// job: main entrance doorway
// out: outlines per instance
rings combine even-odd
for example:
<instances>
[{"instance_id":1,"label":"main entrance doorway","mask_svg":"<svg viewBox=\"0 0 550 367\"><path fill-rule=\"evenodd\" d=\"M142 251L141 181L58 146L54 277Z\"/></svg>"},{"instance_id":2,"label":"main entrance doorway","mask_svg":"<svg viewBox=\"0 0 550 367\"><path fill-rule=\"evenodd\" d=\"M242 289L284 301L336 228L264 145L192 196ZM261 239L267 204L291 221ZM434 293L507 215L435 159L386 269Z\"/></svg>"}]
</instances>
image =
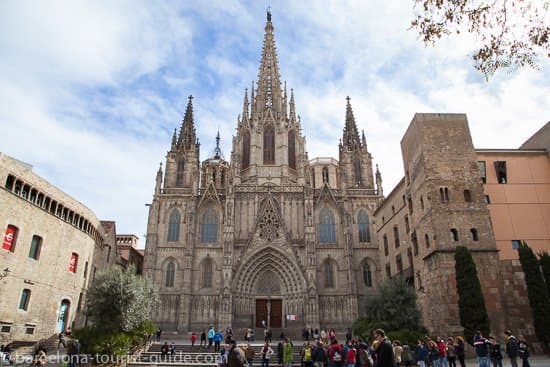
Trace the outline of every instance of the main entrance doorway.
<instances>
[{"instance_id":1,"label":"main entrance doorway","mask_svg":"<svg viewBox=\"0 0 550 367\"><path fill-rule=\"evenodd\" d=\"M282 300L278 299L256 299L256 319L255 326L259 328L263 327L262 321L266 321L266 322L270 328L282 328Z\"/></svg>"}]
</instances>

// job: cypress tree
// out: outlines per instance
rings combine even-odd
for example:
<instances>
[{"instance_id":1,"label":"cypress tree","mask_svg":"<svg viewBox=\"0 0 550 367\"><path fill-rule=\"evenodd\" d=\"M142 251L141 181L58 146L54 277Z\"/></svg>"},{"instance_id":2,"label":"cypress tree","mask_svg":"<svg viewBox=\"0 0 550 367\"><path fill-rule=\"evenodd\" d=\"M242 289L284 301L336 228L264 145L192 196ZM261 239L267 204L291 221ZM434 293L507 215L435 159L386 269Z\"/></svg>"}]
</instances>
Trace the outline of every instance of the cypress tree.
<instances>
[{"instance_id":1,"label":"cypress tree","mask_svg":"<svg viewBox=\"0 0 550 367\"><path fill-rule=\"evenodd\" d=\"M539 253L539 258L542 272L547 288L549 296L550 298L550 255L548 252L544 251L545 252Z\"/></svg>"},{"instance_id":2,"label":"cypress tree","mask_svg":"<svg viewBox=\"0 0 550 367\"><path fill-rule=\"evenodd\" d=\"M525 276L525 280L527 288L529 303L532 310L535 333L538 339L546 345L550 344L550 302L547 287L544 280L539 266L539 262L531 248L523 241L518 249L521 266Z\"/></svg>"},{"instance_id":3,"label":"cypress tree","mask_svg":"<svg viewBox=\"0 0 550 367\"><path fill-rule=\"evenodd\" d=\"M483 295L481 291L481 287L476 266L470 251L465 246L457 246L455 250L455 271L456 281L459 299L459 313L461 326L464 327L464 336L469 343L473 343L473 338L477 330L481 330L484 335L489 335L490 329L490 324Z\"/></svg>"}]
</instances>

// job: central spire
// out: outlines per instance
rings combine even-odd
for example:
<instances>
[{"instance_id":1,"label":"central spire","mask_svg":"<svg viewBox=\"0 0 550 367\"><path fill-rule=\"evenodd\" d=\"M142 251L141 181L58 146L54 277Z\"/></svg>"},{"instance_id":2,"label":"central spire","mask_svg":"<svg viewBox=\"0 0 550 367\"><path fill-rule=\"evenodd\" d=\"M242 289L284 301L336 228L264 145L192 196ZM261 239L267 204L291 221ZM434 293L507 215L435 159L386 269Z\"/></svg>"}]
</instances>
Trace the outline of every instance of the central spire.
<instances>
[{"instance_id":1,"label":"central spire","mask_svg":"<svg viewBox=\"0 0 550 367\"><path fill-rule=\"evenodd\" d=\"M361 147L361 143L353 112L350 101L350 97L348 95L346 98L347 102L346 109L346 116L345 127L343 133L343 142L344 146L346 146L348 150L352 150L356 147Z\"/></svg>"},{"instance_id":2,"label":"central spire","mask_svg":"<svg viewBox=\"0 0 550 367\"><path fill-rule=\"evenodd\" d=\"M270 108L274 112L281 112L283 105L278 63L274 35L274 29L271 20L271 11L267 10L267 21L265 27L265 32L263 44L262 55L258 78L258 84L256 100L251 102L256 105L255 112L261 112Z\"/></svg>"}]
</instances>

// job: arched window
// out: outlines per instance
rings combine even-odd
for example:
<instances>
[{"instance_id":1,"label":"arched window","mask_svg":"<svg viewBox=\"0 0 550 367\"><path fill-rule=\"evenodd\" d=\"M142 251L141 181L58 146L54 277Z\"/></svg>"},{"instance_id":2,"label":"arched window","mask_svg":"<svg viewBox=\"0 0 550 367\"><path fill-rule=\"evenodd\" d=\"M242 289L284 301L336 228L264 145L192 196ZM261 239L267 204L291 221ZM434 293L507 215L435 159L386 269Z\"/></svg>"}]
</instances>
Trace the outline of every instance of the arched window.
<instances>
[{"instance_id":1,"label":"arched window","mask_svg":"<svg viewBox=\"0 0 550 367\"><path fill-rule=\"evenodd\" d=\"M355 183L357 186L361 186L362 185L361 168L361 163L359 159L355 159L354 162L354 171Z\"/></svg>"},{"instance_id":2,"label":"arched window","mask_svg":"<svg viewBox=\"0 0 550 367\"><path fill-rule=\"evenodd\" d=\"M166 276L165 283L166 287L173 287L174 285L175 276L176 268L174 261L170 261L167 266L166 269Z\"/></svg>"},{"instance_id":3,"label":"arched window","mask_svg":"<svg viewBox=\"0 0 550 367\"><path fill-rule=\"evenodd\" d=\"M428 234L425 234L425 242L426 248L429 248L430 246L430 239Z\"/></svg>"},{"instance_id":4,"label":"arched window","mask_svg":"<svg viewBox=\"0 0 550 367\"><path fill-rule=\"evenodd\" d=\"M295 142L295 136L294 131L290 131L288 135L288 163L290 168L295 169L296 169L296 163Z\"/></svg>"},{"instance_id":5,"label":"arched window","mask_svg":"<svg viewBox=\"0 0 550 367\"><path fill-rule=\"evenodd\" d=\"M471 195L471 191L469 190L464 190L464 201L467 202L471 202L472 200Z\"/></svg>"},{"instance_id":6,"label":"arched window","mask_svg":"<svg viewBox=\"0 0 550 367\"><path fill-rule=\"evenodd\" d=\"M472 240L475 241L479 241L479 238L477 229L473 228L470 229Z\"/></svg>"},{"instance_id":7,"label":"arched window","mask_svg":"<svg viewBox=\"0 0 550 367\"><path fill-rule=\"evenodd\" d=\"M454 228L450 229L450 231L451 239L456 242L460 241L459 240L458 233L457 229Z\"/></svg>"},{"instance_id":8,"label":"arched window","mask_svg":"<svg viewBox=\"0 0 550 367\"><path fill-rule=\"evenodd\" d=\"M264 136L263 159L263 164L275 164L275 136L273 126L266 126L264 129Z\"/></svg>"},{"instance_id":9,"label":"arched window","mask_svg":"<svg viewBox=\"0 0 550 367\"><path fill-rule=\"evenodd\" d=\"M209 208L202 216L201 227L201 243L213 243L217 241L217 225L218 220L216 212L213 208Z\"/></svg>"},{"instance_id":10,"label":"arched window","mask_svg":"<svg viewBox=\"0 0 550 367\"><path fill-rule=\"evenodd\" d=\"M181 217L178 210L173 210L169 218L168 239L166 240L171 241L178 241L179 239L180 225Z\"/></svg>"},{"instance_id":11,"label":"arched window","mask_svg":"<svg viewBox=\"0 0 550 367\"><path fill-rule=\"evenodd\" d=\"M334 288L336 287L335 282L335 277L334 270L335 266L334 261L330 260L326 260L324 264L324 272L325 288Z\"/></svg>"},{"instance_id":12,"label":"arched window","mask_svg":"<svg viewBox=\"0 0 550 367\"><path fill-rule=\"evenodd\" d=\"M202 288L212 288L213 280L213 262L211 259L207 259L203 261L202 266L202 283L201 281Z\"/></svg>"},{"instance_id":13,"label":"arched window","mask_svg":"<svg viewBox=\"0 0 550 367\"><path fill-rule=\"evenodd\" d=\"M240 168L244 169L248 168L250 164L250 133L246 130L243 134L242 158L242 167Z\"/></svg>"},{"instance_id":14,"label":"arched window","mask_svg":"<svg viewBox=\"0 0 550 367\"><path fill-rule=\"evenodd\" d=\"M363 264L363 281L365 286L368 287L372 287L372 275L370 266L366 260Z\"/></svg>"},{"instance_id":15,"label":"arched window","mask_svg":"<svg viewBox=\"0 0 550 367\"><path fill-rule=\"evenodd\" d=\"M329 208L325 208L321 210L319 217L319 243L335 243L336 239L335 220L333 212Z\"/></svg>"},{"instance_id":16,"label":"arched window","mask_svg":"<svg viewBox=\"0 0 550 367\"><path fill-rule=\"evenodd\" d=\"M180 187L184 186L184 175L185 163L183 159L180 159L178 162L177 168L176 181L176 187Z\"/></svg>"},{"instance_id":17,"label":"arched window","mask_svg":"<svg viewBox=\"0 0 550 367\"><path fill-rule=\"evenodd\" d=\"M368 215L365 210L361 210L358 215L358 221L357 219L358 224L359 242L370 242L370 235L369 220Z\"/></svg>"},{"instance_id":18,"label":"arched window","mask_svg":"<svg viewBox=\"0 0 550 367\"><path fill-rule=\"evenodd\" d=\"M327 167L323 167L322 172L323 183L329 183L329 174L328 169Z\"/></svg>"}]
</instances>

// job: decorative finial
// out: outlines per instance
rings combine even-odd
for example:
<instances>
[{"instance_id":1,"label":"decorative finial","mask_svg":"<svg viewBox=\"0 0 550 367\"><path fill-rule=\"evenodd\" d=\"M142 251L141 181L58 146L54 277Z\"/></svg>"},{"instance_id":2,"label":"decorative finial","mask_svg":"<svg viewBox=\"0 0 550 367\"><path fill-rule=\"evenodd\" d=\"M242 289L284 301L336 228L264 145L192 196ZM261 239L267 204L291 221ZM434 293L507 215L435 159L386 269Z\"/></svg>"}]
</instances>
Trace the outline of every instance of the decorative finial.
<instances>
[{"instance_id":1,"label":"decorative finial","mask_svg":"<svg viewBox=\"0 0 550 367\"><path fill-rule=\"evenodd\" d=\"M191 99L195 98L191 95L190 94L188 98L190 102L191 101L193 100Z\"/></svg>"},{"instance_id":2,"label":"decorative finial","mask_svg":"<svg viewBox=\"0 0 550 367\"><path fill-rule=\"evenodd\" d=\"M346 99L349 104L351 98L348 96L347 95Z\"/></svg>"},{"instance_id":3,"label":"decorative finial","mask_svg":"<svg viewBox=\"0 0 550 367\"><path fill-rule=\"evenodd\" d=\"M269 5L267 8L267 21L270 22L271 22L271 8Z\"/></svg>"}]
</instances>

